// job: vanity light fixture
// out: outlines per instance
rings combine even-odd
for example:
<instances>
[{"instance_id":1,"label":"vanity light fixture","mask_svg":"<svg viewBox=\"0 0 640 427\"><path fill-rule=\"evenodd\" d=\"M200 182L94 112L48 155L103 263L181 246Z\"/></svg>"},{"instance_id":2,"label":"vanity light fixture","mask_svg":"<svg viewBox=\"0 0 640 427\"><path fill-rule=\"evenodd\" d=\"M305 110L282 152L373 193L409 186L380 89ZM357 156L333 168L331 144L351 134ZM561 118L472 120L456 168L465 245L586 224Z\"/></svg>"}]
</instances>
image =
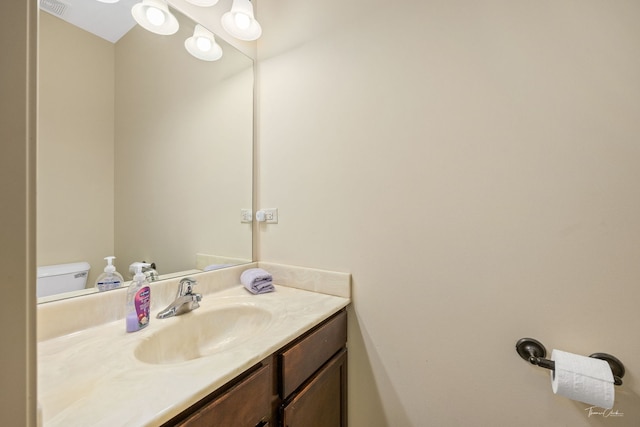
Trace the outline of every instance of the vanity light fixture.
<instances>
[{"instance_id":1,"label":"vanity light fixture","mask_svg":"<svg viewBox=\"0 0 640 427\"><path fill-rule=\"evenodd\" d=\"M97 0L98 2L105 3L114 4L112 3L116 3L120 0Z\"/></svg>"},{"instance_id":2,"label":"vanity light fixture","mask_svg":"<svg viewBox=\"0 0 640 427\"><path fill-rule=\"evenodd\" d=\"M241 40L248 41L256 40L261 36L262 30L260 25L254 17L253 6L249 0L233 0L232 6L231 10L223 15L221 21L223 28L234 37Z\"/></svg>"},{"instance_id":3,"label":"vanity light fixture","mask_svg":"<svg viewBox=\"0 0 640 427\"><path fill-rule=\"evenodd\" d=\"M137 23L144 28L154 33L162 35L170 35L176 33L179 28L179 24L175 16L170 12L166 1L162 0L144 0L140 3L135 4L132 8L132 14Z\"/></svg>"},{"instance_id":4,"label":"vanity light fixture","mask_svg":"<svg viewBox=\"0 0 640 427\"><path fill-rule=\"evenodd\" d=\"M194 31L193 36L185 40L185 48L190 54L199 59L207 61L215 61L221 58L223 53L221 47L215 41L215 35L199 24L196 24Z\"/></svg>"},{"instance_id":5,"label":"vanity light fixture","mask_svg":"<svg viewBox=\"0 0 640 427\"><path fill-rule=\"evenodd\" d=\"M185 0L188 2L192 4L197 6L206 7L213 6L218 3L218 0Z\"/></svg>"}]
</instances>

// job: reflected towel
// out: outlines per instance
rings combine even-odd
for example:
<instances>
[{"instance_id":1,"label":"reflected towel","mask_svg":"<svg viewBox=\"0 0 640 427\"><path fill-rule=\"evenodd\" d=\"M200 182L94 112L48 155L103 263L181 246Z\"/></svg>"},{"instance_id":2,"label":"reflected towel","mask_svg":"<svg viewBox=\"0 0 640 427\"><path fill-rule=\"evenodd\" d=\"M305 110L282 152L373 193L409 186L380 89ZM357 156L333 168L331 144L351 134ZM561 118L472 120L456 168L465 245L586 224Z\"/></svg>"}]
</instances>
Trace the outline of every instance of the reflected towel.
<instances>
[{"instance_id":1,"label":"reflected towel","mask_svg":"<svg viewBox=\"0 0 640 427\"><path fill-rule=\"evenodd\" d=\"M260 294L274 291L275 289L272 282L272 275L265 270L260 268L253 268L244 271L241 275L241 282L247 290L254 294Z\"/></svg>"},{"instance_id":2,"label":"reflected towel","mask_svg":"<svg viewBox=\"0 0 640 427\"><path fill-rule=\"evenodd\" d=\"M219 269L233 266L233 264L212 264L203 268L203 271L211 271Z\"/></svg>"}]
</instances>

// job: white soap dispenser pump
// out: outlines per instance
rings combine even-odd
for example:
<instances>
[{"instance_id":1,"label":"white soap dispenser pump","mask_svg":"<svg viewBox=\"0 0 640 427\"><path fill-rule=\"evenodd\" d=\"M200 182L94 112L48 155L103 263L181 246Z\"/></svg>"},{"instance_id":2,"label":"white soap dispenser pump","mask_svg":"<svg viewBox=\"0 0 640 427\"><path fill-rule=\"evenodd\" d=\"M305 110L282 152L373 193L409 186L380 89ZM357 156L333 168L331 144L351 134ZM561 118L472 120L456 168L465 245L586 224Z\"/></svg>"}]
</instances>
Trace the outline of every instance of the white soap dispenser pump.
<instances>
[{"instance_id":1,"label":"white soap dispenser pump","mask_svg":"<svg viewBox=\"0 0 640 427\"><path fill-rule=\"evenodd\" d=\"M104 272L98 277L95 283L96 288L100 291L104 291L114 289L120 287L124 282L123 276L118 273L113 263L113 259L115 259L115 256L109 256L104 258L107 262L107 266L104 268Z\"/></svg>"},{"instance_id":2,"label":"white soap dispenser pump","mask_svg":"<svg viewBox=\"0 0 640 427\"><path fill-rule=\"evenodd\" d=\"M142 271L143 268L151 265L147 263L139 263L136 267L136 272L127 292L126 319L126 332L135 332L148 326L150 317L150 288L145 275Z\"/></svg>"}]
</instances>

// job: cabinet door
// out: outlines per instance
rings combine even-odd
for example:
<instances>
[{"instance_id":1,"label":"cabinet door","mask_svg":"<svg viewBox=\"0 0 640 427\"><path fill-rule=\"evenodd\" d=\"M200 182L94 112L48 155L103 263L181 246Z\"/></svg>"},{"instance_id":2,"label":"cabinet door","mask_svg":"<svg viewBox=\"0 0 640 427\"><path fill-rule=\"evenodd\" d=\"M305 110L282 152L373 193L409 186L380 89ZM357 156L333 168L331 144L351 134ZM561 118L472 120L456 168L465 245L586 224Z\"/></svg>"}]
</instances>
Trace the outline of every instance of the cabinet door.
<instances>
[{"instance_id":1,"label":"cabinet door","mask_svg":"<svg viewBox=\"0 0 640 427\"><path fill-rule=\"evenodd\" d=\"M272 363L260 368L244 380L237 384L225 393L202 408L177 426L182 427L261 427L270 425L272 408L273 382Z\"/></svg>"},{"instance_id":2,"label":"cabinet door","mask_svg":"<svg viewBox=\"0 0 640 427\"><path fill-rule=\"evenodd\" d=\"M282 409L281 414L282 426L287 427L347 427L347 352L345 348L330 360L323 368L290 399Z\"/></svg>"},{"instance_id":3,"label":"cabinet door","mask_svg":"<svg viewBox=\"0 0 640 427\"><path fill-rule=\"evenodd\" d=\"M339 352L345 345L347 338L347 316L345 311L341 311L280 353L281 372L280 388L280 395L282 399L286 399L333 356Z\"/></svg>"}]
</instances>

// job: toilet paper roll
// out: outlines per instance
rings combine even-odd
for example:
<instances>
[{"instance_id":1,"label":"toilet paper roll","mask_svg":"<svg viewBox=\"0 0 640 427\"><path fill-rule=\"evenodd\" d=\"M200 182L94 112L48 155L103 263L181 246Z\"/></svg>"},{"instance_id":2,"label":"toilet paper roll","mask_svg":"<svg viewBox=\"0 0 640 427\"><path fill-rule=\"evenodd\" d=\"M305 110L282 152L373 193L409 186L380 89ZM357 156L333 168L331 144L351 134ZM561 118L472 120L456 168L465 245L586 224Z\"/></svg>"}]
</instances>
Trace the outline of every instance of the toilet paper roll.
<instances>
[{"instance_id":1,"label":"toilet paper roll","mask_svg":"<svg viewBox=\"0 0 640 427\"><path fill-rule=\"evenodd\" d=\"M606 409L612 409L615 396L613 375L610 366L606 361L553 349L550 359L555 361L555 370L551 371L552 389L554 393L578 401Z\"/></svg>"}]
</instances>

